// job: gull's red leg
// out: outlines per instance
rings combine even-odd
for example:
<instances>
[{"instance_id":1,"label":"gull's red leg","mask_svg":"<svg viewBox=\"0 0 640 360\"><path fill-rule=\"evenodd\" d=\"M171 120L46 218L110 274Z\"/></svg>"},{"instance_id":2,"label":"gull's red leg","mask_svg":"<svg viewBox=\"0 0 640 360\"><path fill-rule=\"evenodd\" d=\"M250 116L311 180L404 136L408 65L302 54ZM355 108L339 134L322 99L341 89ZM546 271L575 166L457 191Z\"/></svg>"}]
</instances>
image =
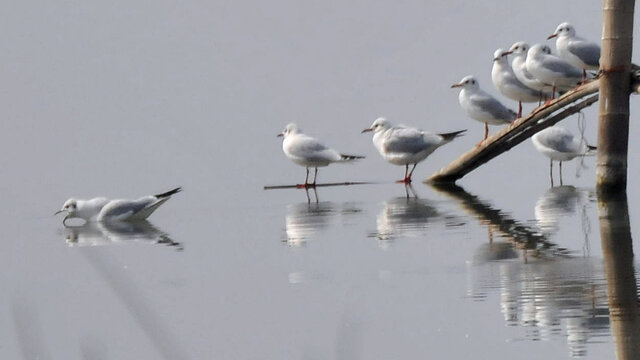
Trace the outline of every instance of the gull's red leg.
<instances>
[{"instance_id":1,"label":"gull's red leg","mask_svg":"<svg viewBox=\"0 0 640 360\"><path fill-rule=\"evenodd\" d=\"M417 164L418 163L414 164L412 168L407 177L405 177L405 183L411 183L411 181L412 175L417 165Z\"/></svg>"},{"instance_id":2,"label":"gull's red leg","mask_svg":"<svg viewBox=\"0 0 640 360\"><path fill-rule=\"evenodd\" d=\"M408 173L408 164L405 164L405 172L404 179L395 181L398 183L405 183L406 181L406 180Z\"/></svg>"},{"instance_id":3,"label":"gull's red leg","mask_svg":"<svg viewBox=\"0 0 640 360\"><path fill-rule=\"evenodd\" d=\"M517 118L521 118L522 116L522 103L523 102L519 101L519 108Z\"/></svg>"},{"instance_id":4,"label":"gull's red leg","mask_svg":"<svg viewBox=\"0 0 640 360\"><path fill-rule=\"evenodd\" d=\"M307 166L306 171L306 175L304 184L297 184L296 187L299 188L306 188L308 185L308 183L309 169Z\"/></svg>"}]
</instances>

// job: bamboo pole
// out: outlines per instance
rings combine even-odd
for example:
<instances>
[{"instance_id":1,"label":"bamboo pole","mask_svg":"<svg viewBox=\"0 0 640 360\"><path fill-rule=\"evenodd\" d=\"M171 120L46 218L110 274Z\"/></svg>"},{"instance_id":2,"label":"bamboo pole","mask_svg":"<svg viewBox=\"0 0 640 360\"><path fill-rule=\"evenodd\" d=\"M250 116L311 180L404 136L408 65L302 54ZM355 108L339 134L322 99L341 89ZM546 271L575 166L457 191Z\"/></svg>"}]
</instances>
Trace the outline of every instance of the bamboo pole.
<instances>
[{"instance_id":1,"label":"bamboo pole","mask_svg":"<svg viewBox=\"0 0 640 360\"><path fill-rule=\"evenodd\" d=\"M636 0L603 0L603 25L601 59L600 58L601 75L599 116L598 129L598 151L596 172L598 192L607 192L625 190L627 178L627 163L629 120L629 102L631 61L634 6Z\"/></svg>"},{"instance_id":2,"label":"bamboo pole","mask_svg":"<svg viewBox=\"0 0 640 360\"><path fill-rule=\"evenodd\" d=\"M631 237L627 198L625 191L616 193L600 193L598 199L599 221L605 272L607 282L609 309L612 333L615 345L616 359L621 360L640 359L640 316L638 310L638 291L634 266L633 242Z\"/></svg>"},{"instance_id":3,"label":"bamboo pole","mask_svg":"<svg viewBox=\"0 0 640 360\"><path fill-rule=\"evenodd\" d=\"M539 107L527 116L515 120L512 124L488 138L479 145L470 150L444 168L434 174L424 182L428 183L454 182L473 170L524 141L537 132L550 126L592 104L598 100L598 95L592 95L598 92L599 80L594 80L575 89L554 100L547 106Z\"/></svg>"}]
</instances>

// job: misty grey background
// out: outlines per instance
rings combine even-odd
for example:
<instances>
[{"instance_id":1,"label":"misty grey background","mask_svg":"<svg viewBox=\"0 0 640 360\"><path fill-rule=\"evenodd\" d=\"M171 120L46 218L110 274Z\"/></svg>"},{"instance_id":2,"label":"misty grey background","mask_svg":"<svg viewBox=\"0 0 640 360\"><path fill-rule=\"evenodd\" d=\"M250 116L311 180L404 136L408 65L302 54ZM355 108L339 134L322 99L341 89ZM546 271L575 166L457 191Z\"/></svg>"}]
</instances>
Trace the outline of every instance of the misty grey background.
<instances>
[{"instance_id":1,"label":"misty grey background","mask_svg":"<svg viewBox=\"0 0 640 360\"><path fill-rule=\"evenodd\" d=\"M525 329L506 326L499 309L499 293L490 291L485 301L473 301L467 296L474 268L468 266L477 248L488 241L487 228L445 197L417 182L416 191L448 219L458 219L462 225L455 227L441 220L408 230L399 240L381 243L370 236L385 202L405 195L402 186L388 183L401 177L403 169L384 162L372 146L370 137L359 133L379 116L434 132L469 129L466 135L436 152L416 169L414 177L420 181L480 141L484 125L466 118L450 85L473 73L484 89L496 95L489 76L494 49L507 48L515 41L543 42L563 20L572 22L581 36L597 40L601 32L601 2L570 1L500 2L283 1L160 1L62 2L28 1L0 5L2 131L0 135L0 219L4 232L0 264L0 352L7 358L217 358L381 359L423 357L562 358L569 353L563 334L544 342L526 341ZM165 191L179 185L185 188L149 219L186 248L182 253L165 246L138 244L91 247L67 247L60 219L50 216L69 197L133 197ZM285 159L277 135L288 122L297 122L305 131L342 151L368 156L358 164L320 169L319 181L374 181L386 184L347 188L320 189L318 196L329 207L322 226L310 226L311 238L302 246L287 246L286 219L307 209L304 191L262 191L264 185L301 183L305 170ZM533 222L535 202L548 190L548 162L526 142L459 181L466 189L525 222ZM584 220L577 212L564 221L554 240L571 249L582 252ZM636 230L638 179L636 133L632 115L629 160L629 193L632 230ZM594 186L594 158L576 178L576 163L565 165L565 182L587 190ZM591 225L589 258L600 263L596 205L590 200L583 208ZM588 344L587 358L612 357L610 337ZM597 105L585 110L588 141L596 142ZM577 133L576 116L561 124Z\"/></svg>"}]
</instances>

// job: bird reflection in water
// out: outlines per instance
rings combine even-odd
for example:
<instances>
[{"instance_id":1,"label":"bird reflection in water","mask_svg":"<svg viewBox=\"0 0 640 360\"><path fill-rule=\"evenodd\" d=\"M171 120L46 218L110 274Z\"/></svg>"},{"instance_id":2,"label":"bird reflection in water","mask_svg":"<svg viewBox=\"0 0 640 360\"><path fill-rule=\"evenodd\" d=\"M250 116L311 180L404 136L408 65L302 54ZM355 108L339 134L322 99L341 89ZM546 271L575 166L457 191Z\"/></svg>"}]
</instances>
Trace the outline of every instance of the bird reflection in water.
<instances>
[{"instance_id":1,"label":"bird reflection in water","mask_svg":"<svg viewBox=\"0 0 640 360\"><path fill-rule=\"evenodd\" d=\"M362 211L355 204L347 202L343 203L327 202L312 202L308 203L288 204L285 219L285 229L286 237L283 241L288 245L294 247L304 246L308 240L315 234L328 229L334 223L339 223L343 220L343 216L347 216L360 213Z\"/></svg>"},{"instance_id":2,"label":"bird reflection in water","mask_svg":"<svg viewBox=\"0 0 640 360\"><path fill-rule=\"evenodd\" d=\"M559 229L560 218L572 216L580 209L584 219L589 220L585 213L587 205L590 201L594 201L595 194L595 190L579 189L573 186L557 186L549 189L537 200L535 207L535 217L538 227L547 234L555 234Z\"/></svg>"},{"instance_id":3,"label":"bird reflection in water","mask_svg":"<svg viewBox=\"0 0 640 360\"><path fill-rule=\"evenodd\" d=\"M440 221L444 221L446 226L460 226L461 220L453 216L445 214L437 209L434 201L425 199L419 198L413 187L409 183L405 187L405 197L396 197L388 200L383 203L383 207L376 219L376 231L369 235L378 239L380 248L387 249L393 240L400 237L422 236L428 227Z\"/></svg>"},{"instance_id":4,"label":"bird reflection in water","mask_svg":"<svg viewBox=\"0 0 640 360\"><path fill-rule=\"evenodd\" d=\"M518 335L514 340L553 341L559 338L566 339L569 352L572 357L586 356L587 344L610 336L608 307L607 302L607 285L603 275L602 262L596 259L584 257L561 257L556 259L543 258L528 262L506 260L479 265L475 264L469 266L470 276L468 292L471 298L484 301L489 298L491 293L498 292L500 297L500 308L507 326L519 326L525 329L524 335Z\"/></svg>"},{"instance_id":5,"label":"bird reflection in water","mask_svg":"<svg viewBox=\"0 0 640 360\"><path fill-rule=\"evenodd\" d=\"M118 221L114 222L88 222L81 226L65 226L63 233L65 240L69 246L100 246L131 243L163 244L174 248L180 251L184 249L182 244L171 239L168 234L160 230L147 221Z\"/></svg>"},{"instance_id":6,"label":"bird reflection in water","mask_svg":"<svg viewBox=\"0 0 640 360\"><path fill-rule=\"evenodd\" d=\"M576 357L585 356L587 343L610 336L607 300L607 285L603 275L602 261L588 257L578 257L551 241L548 233L513 218L508 214L492 206L457 186L436 187L451 198L459 200L462 208L490 229L489 243L480 246L468 264L468 296L477 301L487 301L493 293L499 292L501 311L508 326L519 326L525 328L524 339L518 338L513 340L554 340L558 338L566 339L570 355ZM557 223L557 214L575 213L578 204L584 203L589 193L572 187L561 187L549 190L536 206L536 215L542 210L549 217L555 216L555 220L547 219L545 224ZM492 237L494 232L506 241L496 242ZM516 259L518 249L522 250L524 261Z\"/></svg>"}]
</instances>

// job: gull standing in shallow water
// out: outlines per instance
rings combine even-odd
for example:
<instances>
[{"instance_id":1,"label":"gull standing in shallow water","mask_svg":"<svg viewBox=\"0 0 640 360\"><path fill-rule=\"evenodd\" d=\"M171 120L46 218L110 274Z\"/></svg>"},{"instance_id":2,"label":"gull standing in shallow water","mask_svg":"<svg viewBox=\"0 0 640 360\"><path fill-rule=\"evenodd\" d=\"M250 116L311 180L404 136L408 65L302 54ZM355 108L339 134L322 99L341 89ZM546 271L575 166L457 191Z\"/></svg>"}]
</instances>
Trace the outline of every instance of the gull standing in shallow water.
<instances>
[{"instance_id":1,"label":"gull standing in shallow water","mask_svg":"<svg viewBox=\"0 0 640 360\"><path fill-rule=\"evenodd\" d=\"M157 208L169 199L173 195L183 190L179 187L164 193L147 196L134 200L125 200L123 199L111 200L101 197L88 200L84 200L71 198L66 201L61 209L54 214L65 212L68 213L63 220L63 225L68 218L80 218L88 222L93 221L105 222L106 221L128 221L143 220L150 216Z\"/></svg>"},{"instance_id":2,"label":"gull standing in shallow water","mask_svg":"<svg viewBox=\"0 0 640 360\"><path fill-rule=\"evenodd\" d=\"M540 100L540 92L523 84L516 76L508 60L508 56L511 52L506 52L502 49L497 49L494 53L493 65L491 75L493 84L500 93L509 98L518 102L518 112L517 116L519 119L522 115L522 102L535 102Z\"/></svg>"},{"instance_id":3,"label":"gull standing in shallow water","mask_svg":"<svg viewBox=\"0 0 640 360\"><path fill-rule=\"evenodd\" d=\"M492 96L481 89L476 79L472 76L466 76L458 83L451 85L451 88L462 88L459 94L459 103L468 116L475 120L485 123L485 133L483 141L487 139L488 135L488 125L499 125L510 124L517 116L516 112L509 109Z\"/></svg>"},{"instance_id":4,"label":"gull standing in shallow water","mask_svg":"<svg viewBox=\"0 0 640 360\"><path fill-rule=\"evenodd\" d=\"M582 74L580 70L558 56L551 54L548 46L540 44L536 44L529 49L526 60L526 68L531 74L544 83L552 85L552 98L555 97L556 88L567 89L572 88L581 82Z\"/></svg>"},{"instance_id":5,"label":"gull standing in shallow water","mask_svg":"<svg viewBox=\"0 0 640 360\"><path fill-rule=\"evenodd\" d=\"M587 78L586 70L599 70L600 47L597 43L586 40L576 35L575 29L570 23L564 22L558 26L553 34L548 37L548 39L556 38L556 48L559 55L561 57L572 65L583 70L583 80Z\"/></svg>"},{"instance_id":6,"label":"gull standing in shallow water","mask_svg":"<svg viewBox=\"0 0 640 360\"><path fill-rule=\"evenodd\" d=\"M550 173L551 183L553 187L553 160L559 161L560 182L562 186L562 162L567 161L579 156L595 155L596 147L588 145L584 140L576 138L570 131L560 127L553 126L537 132L531 139L536 149L541 153L550 158Z\"/></svg>"},{"instance_id":7,"label":"gull standing in shallow water","mask_svg":"<svg viewBox=\"0 0 640 360\"><path fill-rule=\"evenodd\" d=\"M436 134L425 132L415 128L400 126L393 126L391 122L384 117L380 117L374 121L371 127L363 130L362 133L369 132L374 132L373 141L375 146L384 159L393 164L398 165L405 165L405 178L396 182L411 183L411 178L417 164L422 161L429 155L439 147L449 142L467 130L456 131L450 133ZM414 165L409 173L409 164Z\"/></svg>"},{"instance_id":8,"label":"gull standing in shallow water","mask_svg":"<svg viewBox=\"0 0 640 360\"><path fill-rule=\"evenodd\" d=\"M306 174L305 183L297 186L301 188L315 187L318 167L322 167L327 166L332 163L341 163L364 158L364 156L350 155L342 154L324 145L314 138L304 134L301 129L298 128L296 124L290 123L285 128L283 132L276 136L284 138L282 146L286 156L296 164L306 167ZM308 183L309 171L310 167L315 168L314 178L312 183Z\"/></svg>"}]
</instances>

